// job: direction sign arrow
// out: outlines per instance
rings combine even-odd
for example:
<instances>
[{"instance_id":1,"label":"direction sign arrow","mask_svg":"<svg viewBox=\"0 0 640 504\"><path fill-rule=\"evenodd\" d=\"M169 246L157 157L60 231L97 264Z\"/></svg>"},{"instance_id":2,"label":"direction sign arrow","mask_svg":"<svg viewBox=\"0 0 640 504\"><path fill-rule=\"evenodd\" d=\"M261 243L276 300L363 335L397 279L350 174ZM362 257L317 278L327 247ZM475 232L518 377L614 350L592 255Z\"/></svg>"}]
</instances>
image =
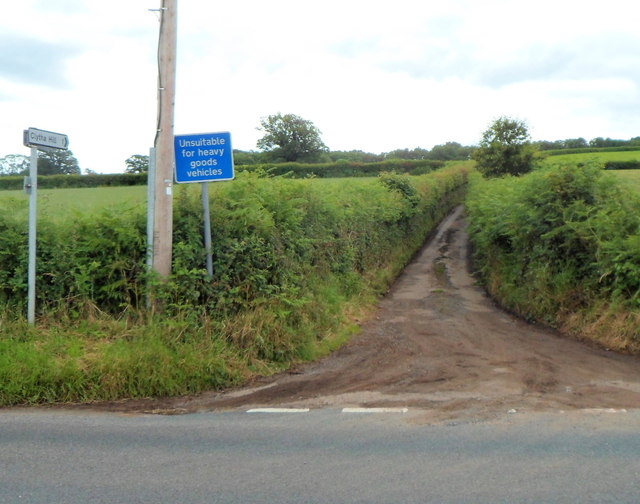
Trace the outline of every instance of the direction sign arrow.
<instances>
[{"instance_id":1,"label":"direction sign arrow","mask_svg":"<svg viewBox=\"0 0 640 504\"><path fill-rule=\"evenodd\" d=\"M24 145L28 147L41 147L53 149L60 149L64 150L68 149L69 141L67 135L33 128L30 128L24 131Z\"/></svg>"}]
</instances>

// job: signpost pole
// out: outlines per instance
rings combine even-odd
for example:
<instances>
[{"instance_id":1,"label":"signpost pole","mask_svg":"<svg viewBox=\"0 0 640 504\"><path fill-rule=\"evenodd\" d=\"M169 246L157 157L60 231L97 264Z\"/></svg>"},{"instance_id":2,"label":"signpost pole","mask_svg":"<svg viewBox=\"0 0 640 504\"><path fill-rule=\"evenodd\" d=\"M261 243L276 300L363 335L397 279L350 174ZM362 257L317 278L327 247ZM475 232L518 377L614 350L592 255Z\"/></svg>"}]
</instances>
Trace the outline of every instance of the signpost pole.
<instances>
[{"instance_id":1,"label":"signpost pole","mask_svg":"<svg viewBox=\"0 0 640 504\"><path fill-rule=\"evenodd\" d=\"M202 198L204 217L204 236L206 256L206 262L208 275L211 280L213 276L212 240L209 197L208 184L209 183L205 182L201 184L202 191Z\"/></svg>"},{"instance_id":2,"label":"signpost pole","mask_svg":"<svg viewBox=\"0 0 640 504\"><path fill-rule=\"evenodd\" d=\"M36 290L36 247L37 205L37 172L38 150L36 147L31 147L30 180L28 190L30 195L29 218L28 247L28 322L32 326L35 322Z\"/></svg>"},{"instance_id":3,"label":"signpost pole","mask_svg":"<svg viewBox=\"0 0 640 504\"><path fill-rule=\"evenodd\" d=\"M35 324L36 292L36 257L37 235L37 175L38 149L47 150L67 150L69 143L68 135L34 128L30 128L23 131L23 142L25 146L30 147L31 151L30 169L29 176L25 180L24 188L30 197L29 214L28 247L28 289L27 318L30 325Z\"/></svg>"}]
</instances>

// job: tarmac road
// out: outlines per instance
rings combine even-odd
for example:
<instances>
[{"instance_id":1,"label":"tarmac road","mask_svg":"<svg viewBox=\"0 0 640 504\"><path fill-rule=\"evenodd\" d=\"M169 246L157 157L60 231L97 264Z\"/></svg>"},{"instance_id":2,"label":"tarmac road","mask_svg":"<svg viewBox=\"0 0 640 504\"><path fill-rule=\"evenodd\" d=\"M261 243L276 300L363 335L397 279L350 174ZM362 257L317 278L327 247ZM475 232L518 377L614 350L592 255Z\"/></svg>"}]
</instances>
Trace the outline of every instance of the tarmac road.
<instances>
[{"instance_id":1,"label":"tarmac road","mask_svg":"<svg viewBox=\"0 0 640 504\"><path fill-rule=\"evenodd\" d=\"M323 409L300 413L250 413L239 411L170 416L147 415L135 416L73 411L16 409L0 411L0 503L65 503L69 504L114 503L279 503L562 503L636 503L640 501L640 411L583 410L551 413L505 413L501 418L489 421L427 425L416 419L417 412L368 414L343 413L341 409Z\"/></svg>"}]
</instances>

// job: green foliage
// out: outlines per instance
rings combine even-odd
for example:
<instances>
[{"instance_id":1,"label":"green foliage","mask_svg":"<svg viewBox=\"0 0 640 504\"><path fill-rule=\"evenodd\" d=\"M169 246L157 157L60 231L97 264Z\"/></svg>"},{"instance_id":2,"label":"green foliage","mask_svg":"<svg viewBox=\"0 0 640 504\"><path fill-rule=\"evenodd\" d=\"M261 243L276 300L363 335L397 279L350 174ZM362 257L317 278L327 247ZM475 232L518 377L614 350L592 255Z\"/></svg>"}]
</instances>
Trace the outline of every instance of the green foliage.
<instances>
[{"instance_id":1,"label":"green foliage","mask_svg":"<svg viewBox=\"0 0 640 504\"><path fill-rule=\"evenodd\" d=\"M211 203L214 278L208 279L202 240L203 219L200 197L193 186L180 186L175 197L173 272L168 281L160 282L146 274L145 215L143 208L108 208L96 215L79 214L60 220L42 217L39 228L38 287L38 327L29 329L24 321L26 298L26 217L11 209L20 202L1 199L0 226L0 404L76 401L191 393L236 383L256 369L269 372L335 345L330 335L343 333L351 326L343 315L347 306L353 307L386 290L390 282L450 208L461 201L466 180L466 168L453 167L417 178L391 174L375 179L318 181L264 178L257 174L240 174L233 183L212 185ZM147 284L164 307L163 315L148 315L144 309Z\"/></svg>"},{"instance_id":2,"label":"green foliage","mask_svg":"<svg viewBox=\"0 0 640 504\"><path fill-rule=\"evenodd\" d=\"M417 206L420 200L418 192L407 175L399 175L392 173L384 173L380 175L380 182L390 190L399 192L410 204L413 207Z\"/></svg>"},{"instance_id":3,"label":"green foliage","mask_svg":"<svg viewBox=\"0 0 640 504\"><path fill-rule=\"evenodd\" d=\"M377 154L365 152L361 150L352 150L350 151L331 151L327 153L327 157L333 162L350 163L369 163L383 161L385 157L383 154Z\"/></svg>"},{"instance_id":4,"label":"green foliage","mask_svg":"<svg viewBox=\"0 0 640 504\"><path fill-rule=\"evenodd\" d=\"M475 182L467 203L471 221L470 230L475 252L475 265L488 288L502 303L526 317L560 326L568 316L603 304L623 306L632 311L640 307L640 201L639 195L623 190L611 177L605 176L597 165L582 166L568 165L549 168L535 172L522 179L507 178L489 182Z\"/></svg>"},{"instance_id":5,"label":"green foliage","mask_svg":"<svg viewBox=\"0 0 640 504\"><path fill-rule=\"evenodd\" d=\"M136 154L128 158L125 162L126 166L125 173L136 174L147 173L149 170L149 156Z\"/></svg>"},{"instance_id":6,"label":"green foliage","mask_svg":"<svg viewBox=\"0 0 640 504\"><path fill-rule=\"evenodd\" d=\"M3 335L0 339L0 406L22 403L73 402L116 399L124 397L145 397L198 392L240 382L242 368L238 364L242 357L225 342L216 336L214 327L207 325L198 330L181 321L162 321L131 327L122 322L103 319L85 322L75 330L54 325L41 329L34 329L19 321L3 321Z\"/></svg>"},{"instance_id":7,"label":"green foliage","mask_svg":"<svg viewBox=\"0 0 640 504\"><path fill-rule=\"evenodd\" d=\"M58 149L39 153L38 154L37 170L39 175L79 175L81 172L77 159L75 158L70 150L63 150Z\"/></svg>"},{"instance_id":8,"label":"green foliage","mask_svg":"<svg viewBox=\"0 0 640 504\"><path fill-rule=\"evenodd\" d=\"M126 174L105 174L75 175L47 175L38 177L38 187L43 189L52 188L78 188L120 186L145 185L147 182L147 173L131 174ZM22 189L24 180L22 176L8 176L6 177L0 177L0 190L15 190Z\"/></svg>"},{"instance_id":9,"label":"green foliage","mask_svg":"<svg viewBox=\"0 0 640 504\"><path fill-rule=\"evenodd\" d=\"M19 175L28 171L30 166L30 161L29 157L21 154L9 154L0 159L0 175Z\"/></svg>"},{"instance_id":10,"label":"green foliage","mask_svg":"<svg viewBox=\"0 0 640 504\"><path fill-rule=\"evenodd\" d=\"M478 149L474 152L473 157L476 161L478 171L486 177L498 177L506 175L521 175L531 170L535 148L530 144L528 129L524 122L506 117L500 117L494 121L490 127L484 132Z\"/></svg>"},{"instance_id":11,"label":"green foliage","mask_svg":"<svg viewBox=\"0 0 640 504\"><path fill-rule=\"evenodd\" d=\"M274 161L280 160L286 162L304 161L309 162L317 161L322 153L329 151L320 138L321 133L312 122L293 114L282 114L278 113L261 119L259 130L263 131L264 135L257 143L257 147L270 153Z\"/></svg>"},{"instance_id":12,"label":"green foliage","mask_svg":"<svg viewBox=\"0 0 640 504\"><path fill-rule=\"evenodd\" d=\"M442 161L424 160L400 160L396 159L369 163L349 162L319 163L314 164L302 163L261 164L237 167L237 172L261 172L270 176L286 176L292 178L307 178L311 177L326 178L359 177L367 177L376 176L384 172L395 172L422 175L443 167L446 164Z\"/></svg>"},{"instance_id":13,"label":"green foliage","mask_svg":"<svg viewBox=\"0 0 640 504\"><path fill-rule=\"evenodd\" d=\"M605 162L604 168L607 170L636 170L640 169L640 160L630 160L626 161L609 161Z\"/></svg>"},{"instance_id":14,"label":"green foliage","mask_svg":"<svg viewBox=\"0 0 640 504\"><path fill-rule=\"evenodd\" d=\"M434 146L427 157L428 159L448 161L455 160L465 160L470 159L476 148L469 146L463 146L456 142L448 142L444 144Z\"/></svg>"},{"instance_id":15,"label":"green foliage","mask_svg":"<svg viewBox=\"0 0 640 504\"><path fill-rule=\"evenodd\" d=\"M367 177L376 176L383 172L389 172L408 173L414 175L422 175L445 166L445 162L436 160L387 160L373 163L348 162L316 163L265 163L236 166L236 172L243 172L260 173L271 176L286 176L292 178L306 178L310 177L327 178L356 177ZM147 185L147 173L126 173L120 174L59 175L42 176L38 178L38 187L43 189L52 188L79 188ZM23 176L6 176L0 178L0 190L22 190L24 181Z\"/></svg>"},{"instance_id":16,"label":"green foliage","mask_svg":"<svg viewBox=\"0 0 640 504\"><path fill-rule=\"evenodd\" d=\"M640 150L640 146L636 143L631 145L615 147L600 147L602 148L595 147L573 148L556 149L545 151L544 154L550 156L555 156L569 154L599 153L612 152L627 152Z\"/></svg>"}]
</instances>

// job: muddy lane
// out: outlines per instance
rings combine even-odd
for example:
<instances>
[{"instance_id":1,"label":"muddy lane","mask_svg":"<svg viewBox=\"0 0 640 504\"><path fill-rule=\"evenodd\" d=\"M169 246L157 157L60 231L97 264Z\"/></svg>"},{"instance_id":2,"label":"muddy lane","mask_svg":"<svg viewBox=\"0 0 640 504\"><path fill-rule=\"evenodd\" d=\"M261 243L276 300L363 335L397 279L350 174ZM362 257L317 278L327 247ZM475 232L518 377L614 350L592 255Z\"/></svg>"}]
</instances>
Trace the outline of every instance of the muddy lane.
<instances>
[{"instance_id":1,"label":"muddy lane","mask_svg":"<svg viewBox=\"0 0 640 504\"><path fill-rule=\"evenodd\" d=\"M181 412L250 407L407 407L421 410L425 421L456 419L487 419L515 411L551 411L596 408L640 408L640 358L621 355L561 337L551 330L527 324L496 307L475 282L469 271L467 225L460 206L442 222L435 235L406 269L361 332L339 351L318 362L302 366L293 372L261 379L243 389L154 402L123 403L113 409L167 412Z\"/></svg>"}]
</instances>

